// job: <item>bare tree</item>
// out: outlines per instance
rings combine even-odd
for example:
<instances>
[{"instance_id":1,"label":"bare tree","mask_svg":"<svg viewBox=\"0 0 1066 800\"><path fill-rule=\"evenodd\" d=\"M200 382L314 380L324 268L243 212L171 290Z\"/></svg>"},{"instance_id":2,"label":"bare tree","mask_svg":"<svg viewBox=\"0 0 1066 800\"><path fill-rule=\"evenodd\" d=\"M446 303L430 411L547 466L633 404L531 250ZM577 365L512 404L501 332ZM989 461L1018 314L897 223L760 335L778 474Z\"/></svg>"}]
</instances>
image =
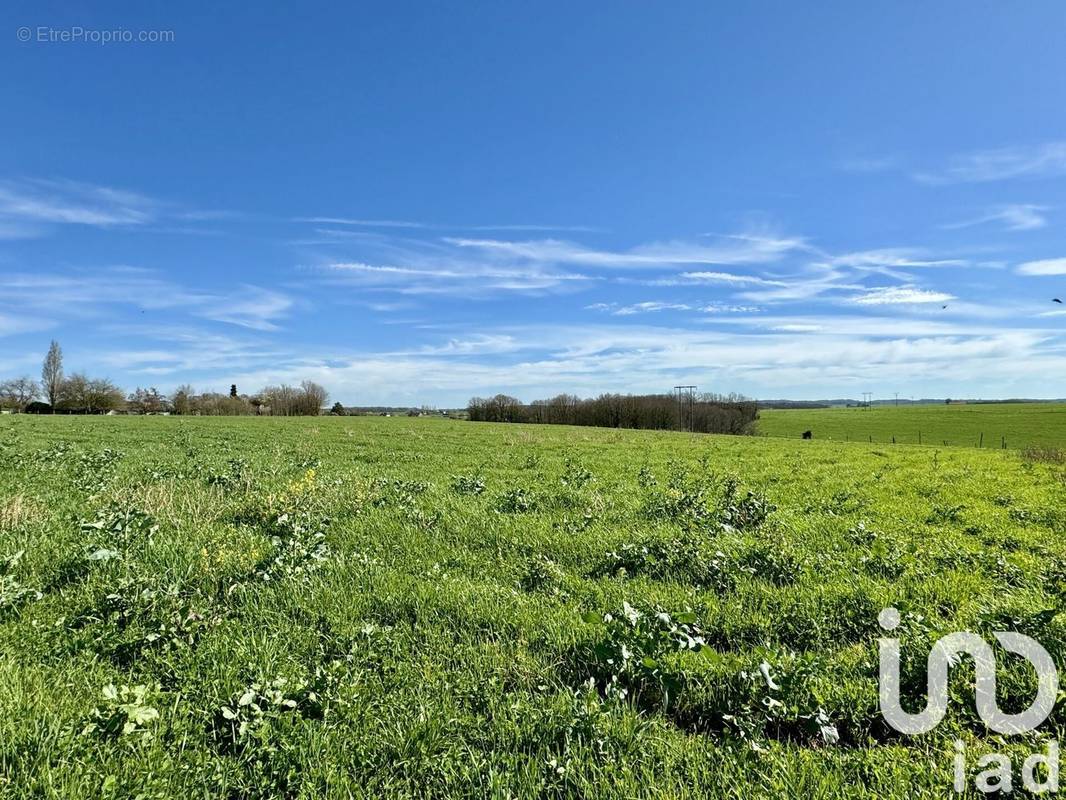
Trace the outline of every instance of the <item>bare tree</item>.
<instances>
[{"instance_id":1,"label":"bare tree","mask_svg":"<svg viewBox=\"0 0 1066 800\"><path fill-rule=\"evenodd\" d=\"M49 349L42 366L42 388L49 404L54 409L59 399L61 386L63 382L63 360L62 351L58 342L52 339Z\"/></svg>"},{"instance_id":2,"label":"bare tree","mask_svg":"<svg viewBox=\"0 0 1066 800\"><path fill-rule=\"evenodd\" d=\"M154 386L146 390L139 387L127 397L127 406L130 411L142 414L155 414L166 410L167 406L166 398L158 392Z\"/></svg>"},{"instance_id":3,"label":"bare tree","mask_svg":"<svg viewBox=\"0 0 1066 800\"><path fill-rule=\"evenodd\" d=\"M322 409L326 404L329 395L326 389L313 381L306 380L301 383L301 387L303 391L302 406L302 413L311 416L316 416L320 414Z\"/></svg>"},{"instance_id":4,"label":"bare tree","mask_svg":"<svg viewBox=\"0 0 1066 800\"><path fill-rule=\"evenodd\" d=\"M258 395L264 405L269 407L269 413L274 416L315 416L321 413L322 406L328 401L328 393L325 388L311 381L303 381L299 389L285 384L278 386L267 386Z\"/></svg>"},{"instance_id":5,"label":"bare tree","mask_svg":"<svg viewBox=\"0 0 1066 800\"><path fill-rule=\"evenodd\" d=\"M188 384L183 384L176 389L172 397L172 405L175 413L181 415L191 414L194 410L194 390L192 386Z\"/></svg>"},{"instance_id":6,"label":"bare tree","mask_svg":"<svg viewBox=\"0 0 1066 800\"><path fill-rule=\"evenodd\" d=\"M28 404L32 402L39 396L40 385L28 375L0 383L0 407L11 408L22 412Z\"/></svg>"},{"instance_id":7,"label":"bare tree","mask_svg":"<svg viewBox=\"0 0 1066 800\"><path fill-rule=\"evenodd\" d=\"M113 383L106 379L92 379L81 373L75 373L62 381L58 392L56 409L70 413L96 414L121 409L125 401L122 391Z\"/></svg>"},{"instance_id":8,"label":"bare tree","mask_svg":"<svg viewBox=\"0 0 1066 800\"><path fill-rule=\"evenodd\" d=\"M468 405L468 418L475 421L546 423L620 428L669 429L677 425L676 397L669 395L636 395L602 394L595 398L583 399L570 395L562 395L525 405L515 398L501 394L491 398L472 398ZM738 395L693 398L688 414L688 427L694 432L741 434L750 433L758 413L757 404Z\"/></svg>"}]
</instances>

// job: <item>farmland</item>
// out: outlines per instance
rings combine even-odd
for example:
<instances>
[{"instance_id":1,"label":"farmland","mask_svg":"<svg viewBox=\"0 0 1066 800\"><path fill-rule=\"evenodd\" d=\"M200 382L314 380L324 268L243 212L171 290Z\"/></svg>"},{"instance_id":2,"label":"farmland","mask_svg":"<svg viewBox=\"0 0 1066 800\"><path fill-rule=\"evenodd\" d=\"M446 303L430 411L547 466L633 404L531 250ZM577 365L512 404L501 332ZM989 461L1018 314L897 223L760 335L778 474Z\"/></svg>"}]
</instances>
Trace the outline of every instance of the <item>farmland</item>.
<instances>
[{"instance_id":1,"label":"farmland","mask_svg":"<svg viewBox=\"0 0 1066 800\"><path fill-rule=\"evenodd\" d=\"M1066 447L1066 405L1047 403L1026 404L981 404L890 406L877 406L870 408L849 408L761 410L757 427L760 434L775 437L798 438L805 430L811 430L814 438L836 441L858 441L880 443L900 443L929 445L1019 449L1029 446Z\"/></svg>"},{"instance_id":2,"label":"farmland","mask_svg":"<svg viewBox=\"0 0 1066 800\"><path fill-rule=\"evenodd\" d=\"M877 709L877 613L889 604L900 609L910 707L922 698L925 654L938 635L952 630L1022 630L1039 639L1061 665L1066 649L1066 618L1059 614L1066 588L1066 500L1062 465L1006 450L829 442L816 421L816 441L393 418L61 418L0 417L0 797L405 797L409 796L754 797L943 797L949 792L954 739L981 753L1005 747L987 736L967 696L965 669L953 674L953 708L937 731L910 740L888 730ZM1031 695L1031 675L1013 663L1000 676L1001 705L1023 708ZM1066 719L1057 706L1044 732L1059 734ZM1010 747L1023 754L1036 746L1024 736Z\"/></svg>"}]
</instances>

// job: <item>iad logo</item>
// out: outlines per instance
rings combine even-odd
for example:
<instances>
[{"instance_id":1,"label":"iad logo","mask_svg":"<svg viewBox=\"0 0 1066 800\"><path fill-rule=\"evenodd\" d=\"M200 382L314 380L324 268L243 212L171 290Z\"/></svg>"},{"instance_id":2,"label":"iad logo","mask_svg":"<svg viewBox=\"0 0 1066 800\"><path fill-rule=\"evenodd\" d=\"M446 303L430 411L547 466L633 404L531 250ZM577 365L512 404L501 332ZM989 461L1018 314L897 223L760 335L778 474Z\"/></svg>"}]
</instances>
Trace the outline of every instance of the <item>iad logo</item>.
<instances>
[{"instance_id":1,"label":"iad logo","mask_svg":"<svg viewBox=\"0 0 1066 800\"><path fill-rule=\"evenodd\" d=\"M1033 731L1043 723L1053 709L1058 689L1058 674L1051 656L1037 641L1023 634L1012 632L994 632L995 638L1006 651L1024 656L1035 668L1039 683L1036 697L1027 709L1017 714L1004 713L998 707L996 697L996 661L991 647L983 638L971 632L954 632L938 640L927 658L927 701L924 711L912 714L902 710L900 698L900 643L898 638L879 638L880 666L879 673L881 710L885 720L896 730L909 736L929 732L941 722L946 712L949 698L948 675L950 665L957 662L960 654L969 654L974 662L976 681L975 697L978 714L988 727L1000 734L1015 734ZM900 614L895 608L886 608L879 615L879 623L885 631L895 630L900 623Z\"/></svg>"},{"instance_id":2,"label":"iad logo","mask_svg":"<svg viewBox=\"0 0 1066 800\"><path fill-rule=\"evenodd\" d=\"M1007 735L1031 732L1040 726L1053 710L1058 690L1058 673L1051 656L1040 643L1022 633L1001 631L992 634L1004 650L1024 657L1035 669L1038 681L1036 697L1026 709L1016 714L1005 713L998 707L996 695L996 660L991 646L981 637L971 632L955 632L941 638L933 646L927 660L927 692L925 709L915 714L902 709L900 685L900 640L896 638L879 638L879 698L882 715L891 727L907 736L929 732L941 722L947 710L949 699L948 675L950 667L958 662L960 654L968 654L974 661L976 708L981 719L994 732ZM1058 745L1052 742L1047 755L1035 754L1026 760L1022 771L1023 783L1028 790L1036 792L1057 791L1058 765ZM978 766L997 765L979 774L974 786L981 792L1011 791L1011 771L1009 758L1001 754L992 753L982 757ZM955 758L955 790L964 791L965 771L964 747L959 741ZM888 607L879 614L878 622L885 631L894 631L901 622L899 611ZM1042 764L1047 772L1047 779L1042 783L1036 782L1035 771Z\"/></svg>"}]
</instances>

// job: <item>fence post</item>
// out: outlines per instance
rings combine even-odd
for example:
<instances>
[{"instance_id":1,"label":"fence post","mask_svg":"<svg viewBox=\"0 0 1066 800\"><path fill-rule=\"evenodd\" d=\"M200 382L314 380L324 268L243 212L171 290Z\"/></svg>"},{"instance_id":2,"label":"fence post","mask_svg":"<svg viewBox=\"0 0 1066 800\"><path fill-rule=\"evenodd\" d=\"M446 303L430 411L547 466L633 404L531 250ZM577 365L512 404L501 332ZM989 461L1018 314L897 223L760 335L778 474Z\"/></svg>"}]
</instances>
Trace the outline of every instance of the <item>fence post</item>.
<instances>
[{"instance_id":1,"label":"fence post","mask_svg":"<svg viewBox=\"0 0 1066 800\"><path fill-rule=\"evenodd\" d=\"M918 443L919 445L922 444L922 435L920 429L918 432Z\"/></svg>"},{"instance_id":2,"label":"fence post","mask_svg":"<svg viewBox=\"0 0 1066 800\"><path fill-rule=\"evenodd\" d=\"M981 431L979 443L979 448L983 448L983 441L984 435Z\"/></svg>"},{"instance_id":3,"label":"fence post","mask_svg":"<svg viewBox=\"0 0 1066 800\"><path fill-rule=\"evenodd\" d=\"M1005 442L1005 436L1001 437L1001 449L1006 449Z\"/></svg>"}]
</instances>

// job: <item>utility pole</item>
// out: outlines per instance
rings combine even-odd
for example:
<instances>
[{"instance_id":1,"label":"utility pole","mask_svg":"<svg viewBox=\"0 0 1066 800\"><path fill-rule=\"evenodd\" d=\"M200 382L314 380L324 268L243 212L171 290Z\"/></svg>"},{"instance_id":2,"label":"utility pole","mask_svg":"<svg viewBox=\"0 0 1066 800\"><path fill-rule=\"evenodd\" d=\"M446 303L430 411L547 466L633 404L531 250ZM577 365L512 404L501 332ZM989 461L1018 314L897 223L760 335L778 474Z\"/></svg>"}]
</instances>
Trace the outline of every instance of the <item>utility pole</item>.
<instances>
[{"instance_id":1,"label":"utility pole","mask_svg":"<svg viewBox=\"0 0 1066 800\"><path fill-rule=\"evenodd\" d=\"M678 411L678 431L684 431L684 417L685 399L688 401L690 420L692 412L693 395L698 386L695 385L679 385L672 387L677 391Z\"/></svg>"},{"instance_id":2,"label":"utility pole","mask_svg":"<svg viewBox=\"0 0 1066 800\"><path fill-rule=\"evenodd\" d=\"M864 402L864 406L867 411L871 406L872 396L872 392L863 392Z\"/></svg>"},{"instance_id":3,"label":"utility pole","mask_svg":"<svg viewBox=\"0 0 1066 800\"><path fill-rule=\"evenodd\" d=\"M899 393L895 391L895 406L898 407L899 403Z\"/></svg>"}]
</instances>

